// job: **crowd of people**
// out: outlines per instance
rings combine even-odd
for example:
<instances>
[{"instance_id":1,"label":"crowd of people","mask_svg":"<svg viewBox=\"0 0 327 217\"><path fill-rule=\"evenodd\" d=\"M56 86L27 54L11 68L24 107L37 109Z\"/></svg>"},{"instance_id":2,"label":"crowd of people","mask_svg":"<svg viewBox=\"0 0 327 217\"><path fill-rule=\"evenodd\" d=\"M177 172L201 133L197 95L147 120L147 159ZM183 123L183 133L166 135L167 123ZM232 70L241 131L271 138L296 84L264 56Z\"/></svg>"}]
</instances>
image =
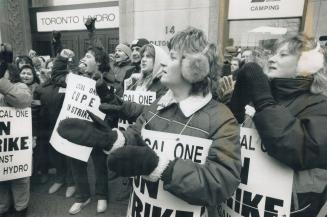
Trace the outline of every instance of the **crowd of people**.
<instances>
[{"instance_id":1,"label":"crowd of people","mask_svg":"<svg viewBox=\"0 0 327 217\"><path fill-rule=\"evenodd\" d=\"M93 147L91 154L96 177L95 190L98 214L107 211L108 181L120 177L124 177L125 192L119 197L132 197L133 184L130 177L140 176L147 181L156 182L160 181L165 191L195 207L207 207L200 212L208 216L218 216L216 207L231 197L240 183L242 166L240 136L240 127L252 128L257 130L269 155L294 171L291 216L317 216L327 199L327 135L324 128L327 124L327 88L326 53L316 40L301 34L286 37L276 42L274 54L269 57L255 57L251 49L246 49L223 64L219 64L216 45L209 43L203 31L190 27L175 34L168 43L168 53L160 47L150 44L146 38L137 39L128 44L121 43L116 46L114 55L109 56L100 42L95 37L94 19L88 19L85 25L89 34L90 47L78 64L73 64L74 52L62 46L60 32L53 32L53 48L56 56L45 61L32 50L28 55L13 57L15 53L9 44L1 43L0 64L0 105L18 108L31 107L33 132L33 179L42 185L48 181L48 172L51 167L56 169L54 181L47 193L53 194L66 185L66 198L74 196L75 201L69 210L69 214L78 214L91 200L90 185L88 181L88 163L66 156L55 150L49 142L65 98L66 78L70 72L96 80L96 90L101 102L99 109L107 116L102 120L90 112L91 121L68 117L60 123L57 130L60 136L76 144ZM150 148L143 138L149 132L161 138L161 133L176 141L189 137L197 141L211 141L207 156L202 163L182 158L173 159ZM0 216L9 216L13 211L15 216L26 216L30 194L30 177L0 182ZM124 100L122 95L127 91L155 92L156 99L150 106ZM127 120L131 125L126 129L119 128L119 120Z\"/></svg>"}]
</instances>

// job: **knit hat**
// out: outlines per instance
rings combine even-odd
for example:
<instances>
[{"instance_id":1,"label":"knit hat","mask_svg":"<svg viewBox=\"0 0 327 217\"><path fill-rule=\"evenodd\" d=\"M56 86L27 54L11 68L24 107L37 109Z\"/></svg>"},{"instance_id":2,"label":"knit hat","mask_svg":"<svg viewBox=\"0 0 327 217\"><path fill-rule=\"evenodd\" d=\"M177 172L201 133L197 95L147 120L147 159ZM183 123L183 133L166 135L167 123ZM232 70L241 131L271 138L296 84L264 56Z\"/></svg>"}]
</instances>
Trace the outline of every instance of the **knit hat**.
<instances>
[{"instance_id":1,"label":"knit hat","mask_svg":"<svg viewBox=\"0 0 327 217\"><path fill-rule=\"evenodd\" d=\"M208 50L209 49L209 45L200 53L188 54L184 54L184 58L182 62L184 66L183 68L182 66L182 72L181 72L184 79L191 83L194 83L199 82L205 79L209 74L210 70L209 61L205 54Z\"/></svg>"},{"instance_id":2,"label":"knit hat","mask_svg":"<svg viewBox=\"0 0 327 217\"><path fill-rule=\"evenodd\" d=\"M116 49L118 49L122 50L130 59L131 57L131 55L132 51L130 47L122 43L118 44L116 47Z\"/></svg>"},{"instance_id":3,"label":"knit hat","mask_svg":"<svg viewBox=\"0 0 327 217\"><path fill-rule=\"evenodd\" d=\"M136 46L140 47L140 48L147 44L149 44L149 41L148 40L144 38L140 38L140 39L133 40L130 47L131 47L131 49Z\"/></svg>"},{"instance_id":4,"label":"knit hat","mask_svg":"<svg viewBox=\"0 0 327 217\"><path fill-rule=\"evenodd\" d=\"M297 72L299 76L304 76L312 74L314 74L324 67L324 56L322 52L320 52L320 48L321 50L319 43L318 42L316 48L311 50L302 52L299 59L297 67Z\"/></svg>"}]
</instances>

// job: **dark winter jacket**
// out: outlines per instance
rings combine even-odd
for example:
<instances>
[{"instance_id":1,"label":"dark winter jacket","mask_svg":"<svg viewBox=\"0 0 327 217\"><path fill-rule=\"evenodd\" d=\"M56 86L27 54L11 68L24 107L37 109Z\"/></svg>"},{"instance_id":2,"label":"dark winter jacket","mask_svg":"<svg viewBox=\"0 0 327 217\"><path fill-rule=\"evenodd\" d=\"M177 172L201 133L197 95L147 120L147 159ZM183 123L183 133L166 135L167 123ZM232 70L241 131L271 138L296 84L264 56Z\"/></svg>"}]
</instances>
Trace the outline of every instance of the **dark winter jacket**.
<instances>
[{"instance_id":1,"label":"dark winter jacket","mask_svg":"<svg viewBox=\"0 0 327 217\"><path fill-rule=\"evenodd\" d=\"M213 141L204 165L194 163L190 160L177 159L174 162L170 181L164 181L164 189L191 204L206 206L214 206L224 201L231 196L236 189L240 181L240 171L241 167L239 137L239 127L236 120L226 106L215 101L210 94L205 97L199 96L192 96L178 103L172 100L172 94L169 90L162 98L146 108L135 124L129 127L124 133L126 141L126 145L137 145L135 136L140 135L143 124L146 123L145 128L149 130L186 135L202 138L209 139Z\"/></svg>"},{"instance_id":2,"label":"dark winter jacket","mask_svg":"<svg viewBox=\"0 0 327 217\"><path fill-rule=\"evenodd\" d=\"M116 90L116 94L121 97L123 95L124 87L124 80L129 78L133 72L135 66L131 65L130 61L124 61L122 62L116 63L112 63L110 67L110 71L107 73L112 74L113 74L115 78L115 82L114 86Z\"/></svg>"},{"instance_id":3,"label":"dark winter jacket","mask_svg":"<svg viewBox=\"0 0 327 217\"><path fill-rule=\"evenodd\" d=\"M316 168L322 168L327 169L327 134L325 128L327 125L327 97L323 95L319 95L310 93L310 87L313 79L297 78L299 79L274 79L272 82L272 90L275 99L279 105L270 106L255 114L254 119L255 124L263 142L267 148L268 154L296 170L300 170Z\"/></svg>"},{"instance_id":4,"label":"dark winter jacket","mask_svg":"<svg viewBox=\"0 0 327 217\"><path fill-rule=\"evenodd\" d=\"M40 142L48 143L61 109L64 99L65 95L64 91L66 87L65 78L68 73L67 66L68 60L59 56L54 60L53 70L51 79L37 88L34 93L34 99L40 101L39 113L38 117L40 121L39 126Z\"/></svg>"},{"instance_id":5,"label":"dark winter jacket","mask_svg":"<svg viewBox=\"0 0 327 217\"><path fill-rule=\"evenodd\" d=\"M297 200L293 197L293 205L295 210L303 208L310 204L316 208L318 212L325 198L327 182L327 135L326 131L327 121L327 97L320 94L311 94L310 89L312 82L312 78L307 78L285 79L272 79L271 86L275 100L279 103L277 105L269 106L254 115L254 122L269 155L275 158L289 166L295 170L293 186L293 196L300 193Z\"/></svg>"}]
</instances>

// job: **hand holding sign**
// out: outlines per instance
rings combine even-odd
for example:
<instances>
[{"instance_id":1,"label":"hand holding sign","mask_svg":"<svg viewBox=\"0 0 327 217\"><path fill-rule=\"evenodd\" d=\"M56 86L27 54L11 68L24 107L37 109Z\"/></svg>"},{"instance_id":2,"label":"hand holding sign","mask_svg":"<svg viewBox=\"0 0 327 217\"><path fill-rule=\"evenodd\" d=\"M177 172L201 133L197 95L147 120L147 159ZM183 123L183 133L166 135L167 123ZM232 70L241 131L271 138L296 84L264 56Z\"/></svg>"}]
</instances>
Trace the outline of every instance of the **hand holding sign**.
<instances>
[{"instance_id":1,"label":"hand holding sign","mask_svg":"<svg viewBox=\"0 0 327 217\"><path fill-rule=\"evenodd\" d=\"M84 146L93 147L98 147L109 151L112 147L117 138L117 132L112 130L105 122L96 116L92 113L88 111L88 113L93 121L93 122L76 118L68 118L60 122L57 130L60 136L66 139L71 142Z\"/></svg>"}]
</instances>

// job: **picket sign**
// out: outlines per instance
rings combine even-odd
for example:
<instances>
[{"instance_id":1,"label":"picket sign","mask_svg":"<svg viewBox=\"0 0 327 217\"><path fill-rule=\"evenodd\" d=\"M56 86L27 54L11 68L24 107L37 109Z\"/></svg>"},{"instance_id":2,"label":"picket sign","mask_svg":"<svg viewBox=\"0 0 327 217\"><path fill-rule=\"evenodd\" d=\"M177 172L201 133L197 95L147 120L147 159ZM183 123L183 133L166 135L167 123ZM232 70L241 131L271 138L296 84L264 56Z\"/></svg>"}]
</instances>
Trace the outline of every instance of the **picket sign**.
<instances>
[{"instance_id":1,"label":"picket sign","mask_svg":"<svg viewBox=\"0 0 327 217\"><path fill-rule=\"evenodd\" d=\"M8 107L0 107L0 175L0 181L10 180L27 177L31 176L32 170L32 121L31 108L19 109Z\"/></svg>"},{"instance_id":2,"label":"picket sign","mask_svg":"<svg viewBox=\"0 0 327 217\"><path fill-rule=\"evenodd\" d=\"M290 216L292 189L294 171L288 167L267 154L264 146L261 142L258 132L254 129L246 128L241 128L241 134L240 138L241 144L242 166L241 184L239 186L232 197L224 203L218 206L219 217L246 217L257 216L266 217L277 216L286 217Z\"/></svg>"},{"instance_id":3,"label":"picket sign","mask_svg":"<svg viewBox=\"0 0 327 217\"><path fill-rule=\"evenodd\" d=\"M127 217L141 216L144 217L149 216L154 217L169 216L180 217L185 216L200 217L202 208L201 206L194 206L184 201L163 189L163 182L160 180L156 182L151 182L145 179L142 177L134 177L133 182L133 192L129 202ZM189 159L200 164L204 164L210 147L212 143L212 140L182 135L148 130L142 129L142 136L145 142L160 156L167 157L172 160L176 158Z\"/></svg>"},{"instance_id":4,"label":"picket sign","mask_svg":"<svg viewBox=\"0 0 327 217\"><path fill-rule=\"evenodd\" d=\"M151 105L156 99L156 92L150 91L138 91L126 90L124 91L123 100L125 101L134 102L138 104L147 105ZM122 130L126 130L129 125L134 123L130 123L126 120L119 119L118 124L118 128ZM128 79L126 79L125 82L128 81Z\"/></svg>"},{"instance_id":5,"label":"picket sign","mask_svg":"<svg viewBox=\"0 0 327 217\"><path fill-rule=\"evenodd\" d=\"M61 121L67 118L77 118L91 121L87 111L88 110L104 120L105 114L98 109L100 104L100 99L96 93L95 87L96 81L89 78L70 73L67 77L66 81L67 85L65 92L65 98L59 115L50 140L51 145L59 152L65 155L82 161L87 162L91 153L92 148L83 146L70 142L59 135L57 131L58 126Z\"/></svg>"}]
</instances>

